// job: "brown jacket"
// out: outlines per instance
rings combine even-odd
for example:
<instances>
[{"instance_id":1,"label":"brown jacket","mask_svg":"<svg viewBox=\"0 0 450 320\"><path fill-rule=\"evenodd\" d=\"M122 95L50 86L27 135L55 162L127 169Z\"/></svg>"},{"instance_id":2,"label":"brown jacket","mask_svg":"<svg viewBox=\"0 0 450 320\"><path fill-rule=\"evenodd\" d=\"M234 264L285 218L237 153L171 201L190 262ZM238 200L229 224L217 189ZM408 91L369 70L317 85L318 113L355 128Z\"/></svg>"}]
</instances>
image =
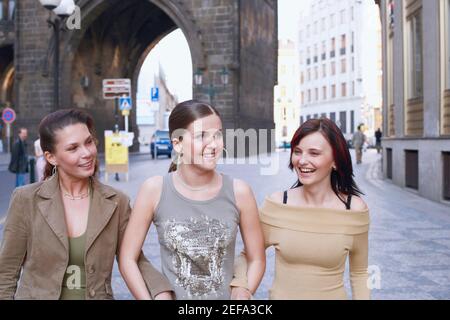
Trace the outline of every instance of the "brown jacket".
<instances>
[{"instance_id":1,"label":"brown jacket","mask_svg":"<svg viewBox=\"0 0 450 320\"><path fill-rule=\"evenodd\" d=\"M0 299L59 299L64 275L69 262L69 246L63 206L57 175L49 180L16 189L12 196L4 229L3 238L0 250ZM93 187L93 196L86 234L85 268L86 272L86 299L114 299L111 287L111 279L114 257L118 257L120 246L131 210L128 197L119 191L94 180ZM154 268L141 253L138 265L152 298L161 292L173 290L167 279Z\"/></svg>"}]
</instances>

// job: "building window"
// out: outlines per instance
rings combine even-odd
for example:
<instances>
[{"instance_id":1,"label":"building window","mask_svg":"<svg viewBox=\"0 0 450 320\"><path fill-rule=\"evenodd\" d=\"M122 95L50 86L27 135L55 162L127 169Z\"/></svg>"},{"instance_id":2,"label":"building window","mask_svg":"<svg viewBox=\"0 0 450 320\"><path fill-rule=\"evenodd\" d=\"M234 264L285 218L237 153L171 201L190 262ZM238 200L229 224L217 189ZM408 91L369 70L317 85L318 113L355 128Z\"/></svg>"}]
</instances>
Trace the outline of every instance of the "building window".
<instances>
[{"instance_id":1,"label":"building window","mask_svg":"<svg viewBox=\"0 0 450 320\"><path fill-rule=\"evenodd\" d=\"M322 67L322 77L325 78L327 74L327 68L326 64L323 64Z\"/></svg>"},{"instance_id":2,"label":"building window","mask_svg":"<svg viewBox=\"0 0 450 320\"><path fill-rule=\"evenodd\" d=\"M346 34L342 34L344 35L341 35L341 46L340 53L341 55L345 55L346 51Z\"/></svg>"},{"instance_id":3,"label":"building window","mask_svg":"<svg viewBox=\"0 0 450 320\"><path fill-rule=\"evenodd\" d=\"M343 134L347 133L347 128L346 115L346 111L343 111L339 113L339 115L340 127Z\"/></svg>"},{"instance_id":4,"label":"building window","mask_svg":"<svg viewBox=\"0 0 450 320\"><path fill-rule=\"evenodd\" d=\"M351 37L351 53L354 53L354 32L352 32Z\"/></svg>"},{"instance_id":5,"label":"building window","mask_svg":"<svg viewBox=\"0 0 450 320\"><path fill-rule=\"evenodd\" d=\"M304 72L301 72L300 80L301 84L304 84Z\"/></svg>"},{"instance_id":6,"label":"building window","mask_svg":"<svg viewBox=\"0 0 450 320\"><path fill-rule=\"evenodd\" d=\"M317 63L318 61L318 46L316 43L314 46L314 63Z\"/></svg>"},{"instance_id":7,"label":"building window","mask_svg":"<svg viewBox=\"0 0 450 320\"><path fill-rule=\"evenodd\" d=\"M326 18L322 18L321 23L321 31L323 31L321 32L326 31Z\"/></svg>"},{"instance_id":8,"label":"building window","mask_svg":"<svg viewBox=\"0 0 450 320\"><path fill-rule=\"evenodd\" d=\"M307 117L307 121L311 119L311 115L307 115L306 119Z\"/></svg>"},{"instance_id":9,"label":"building window","mask_svg":"<svg viewBox=\"0 0 450 320\"><path fill-rule=\"evenodd\" d=\"M355 113L352 109L351 113L351 117L350 122L351 129L350 133L353 134L355 131Z\"/></svg>"},{"instance_id":10,"label":"building window","mask_svg":"<svg viewBox=\"0 0 450 320\"><path fill-rule=\"evenodd\" d=\"M346 60L345 58L341 60L341 73L346 73Z\"/></svg>"},{"instance_id":11,"label":"building window","mask_svg":"<svg viewBox=\"0 0 450 320\"><path fill-rule=\"evenodd\" d=\"M321 56L322 60L325 60L326 58L326 41L322 41L322 52Z\"/></svg>"},{"instance_id":12,"label":"building window","mask_svg":"<svg viewBox=\"0 0 450 320\"><path fill-rule=\"evenodd\" d=\"M314 114L314 119L318 119L318 114Z\"/></svg>"},{"instance_id":13,"label":"building window","mask_svg":"<svg viewBox=\"0 0 450 320\"><path fill-rule=\"evenodd\" d=\"M405 150L405 183L406 187L418 190L419 186L419 172L418 151L416 150Z\"/></svg>"},{"instance_id":14,"label":"building window","mask_svg":"<svg viewBox=\"0 0 450 320\"><path fill-rule=\"evenodd\" d=\"M304 122L304 117L302 116L300 116L300 124L301 126Z\"/></svg>"},{"instance_id":15,"label":"building window","mask_svg":"<svg viewBox=\"0 0 450 320\"><path fill-rule=\"evenodd\" d=\"M325 86L323 86L322 91L323 100L326 100L327 98L327 87Z\"/></svg>"},{"instance_id":16,"label":"building window","mask_svg":"<svg viewBox=\"0 0 450 320\"><path fill-rule=\"evenodd\" d=\"M356 58L352 57L351 62L351 67L353 73L355 70L355 59Z\"/></svg>"},{"instance_id":17,"label":"building window","mask_svg":"<svg viewBox=\"0 0 450 320\"><path fill-rule=\"evenodd\" d=\"M336 65L335 61L332 61L331 64L331 74L333 77L336 73Z\"/></svg>"},{"instance_id":18,"label":"building window","mask_svg":"<svg viewBox=\"0 0 450 320\"><path fill-rule=\"evenodd\" d=\"M307 81L311 81L311 69L308 68L307 71Z\"/></svg>"},{"instance_id":19,"label":"building window","mask_svg":"<svg viewBox=\"0 0 450 320\"><path fill-rule=\"evenodd\" d=\"M419 98L423 96L423 78L422 37L422 14L420 10L408 18L408 38L409 44L408 48L409 52L408 58L409 70L409 98Z\"/></svg>"},{"instance_id":20,"label":"building window","mask_svg":"<svg viewBox=\"0 0 450 320\"><path fill-rule=\"evenodd\" d=\"M335 56L336 43L336 39L333 37L331 40L331 45L330 58L334 58Z\"/></svg>"},{"instance_id":21,"label":"building window","mask_svg":"<svg viewBox=\"0 0 450 320\"><path fill-rule=\"evenodd\" d=\"M350 11L351 17L351 21L354 21L354 7L352 6Z\"/></svg>"},{"instance_id":22,"label":"building window","mask_svg":"<svg viewBox=\"0 0 450 320\"><path fill-rule=\"evenodd\" d=\"M446 0L445 3L445 11L444 28L444 32L446 44L445 49L445 55L446 83L446 89L450 89L450 0Z\"/></svg>"},{"instance_id":23,"label":"building window","mask_svg":"<svg viewBox=\"0 0 450 320\"><path fill-rule=\"evenodd\" d=\"M327 118L327 117L326 113L321 113L321 114L320 118L324 118L322 119L326 118Z\"/></svg>"},{"instance_id":24,"label":"building window","mask_svg":"<svg viewBox=\"0 0 450 320\"><path fill-rule=\"evenodd\" d=\"M312 90L308 89L308 103L312 102L311 101L311 91Z\"/></svg>"},{"instance_id":25,"label":"building window","mask_svg":"<svg viewBox=\"0 0 450 320\"><path fill-rule=\"evenodd\" d=\"M446 200L450 200L450 152L444 152L443 155L443 198Z\"/></svg>"},{"instance_id":26,"label":"building window","mask_svg":"<svg viewBox=\"0 0 450 320\"><path fill-rule=\"evenodd\" d=\"M330 29L334 28L335 24L335 14L331 14L330 17Z\"/></svg>"},{"instance_id":27,"label":"building window","mask_svg":"<svg viewBox=\"0 0 450 320\"><path fill-rule=\"evenodd\" d=\"M305 96L303 90L301 93L301 104L303 105L305 102L305 98L304 100Z\"/></svg>"},{"instance_id":28,"label":"building window","mask_svg":"<svg viewBox=\"0 0 450 320\"><path fill-rule=\"evenodd\" d=\"M319 89L317 88L315 88L315 101L318 101L319 99Z\"/></svg>"},{"instance_id":29,"label":"building window","mask_svg":"<svg viewBox=\"0 0 450 320\"><path fill-rule=\"evenodd\" d=\"M331 94L331 98L334 98L332 99L336 98L336 85L333 84L331 87L331 92L332 90Z\"/></svg>"},{"instance_id":30,"label":"building window","mask_svg":"<svg viewBox=\"0 0 450 320\"><path fill-rule=\"evenodd\" d=\"M352 93L351 94L353 98L355 95L355 81L352 81Z\"/></svg>"},{"instance_id":31,"label":"building window","mask_svg":"<svg viewBox=\"0 0 450 320\"><path fill-rule=\"evenodd\" d=\"M392 150L391 148L387 148L386 151L387 162L386 163L386 174L387 178L392 180L393 178L393 176L392 171L393 173L392 166L392 160L393 162L392 154Z\"/></svg>"},{"instance_id":32,"label":"building window","mask_svg":"<svg viewBox=\"0 0 450 320\"><path fill-rule=\"evenodd\" d=\"M319 67L317 66L313 68L315 69L314 70L315 80L318 80L319 76Z\"/></svg>"},{"instance_id":33,"label":"building window","mask_svg":"<svg viewBox=\"0 0 450 320\"><path fill-rule=\"evenodd\" d=\"M341 86L341 95L342 97L346 97L347 95L347 85L346 83L342 83Z\"/></svg>"},{"instance_id":34,"label":"building window","mask_svg":"<svg viewBox=\"0 0 450 320\"><path fill-rule=\"evenodd\" d=\"M330 115L330 120L334 122L336 122L336 113L335 112L331 112Z\"/></svg>"}]
</instances>

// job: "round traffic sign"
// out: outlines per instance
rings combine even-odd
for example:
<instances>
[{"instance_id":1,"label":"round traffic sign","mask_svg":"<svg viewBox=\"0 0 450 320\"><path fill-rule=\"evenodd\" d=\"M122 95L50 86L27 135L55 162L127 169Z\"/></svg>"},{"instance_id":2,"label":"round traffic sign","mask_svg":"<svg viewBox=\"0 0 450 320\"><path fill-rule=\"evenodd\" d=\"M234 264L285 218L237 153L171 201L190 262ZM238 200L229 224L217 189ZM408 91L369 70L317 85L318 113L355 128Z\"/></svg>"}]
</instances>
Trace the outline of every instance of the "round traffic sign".
<instances>
[{"instance_id":1,"label":"round traffic sign","mask_svg":"<svg viewBox=\"0 0 450 320\"><path fill-rule=\"evenodd\" d=\"M16 114L14 110L10 108L6 108L3 110L2 117L3 121L8 124L9 124L15 121L16 117Z\"/></svg>"}]
</instances>

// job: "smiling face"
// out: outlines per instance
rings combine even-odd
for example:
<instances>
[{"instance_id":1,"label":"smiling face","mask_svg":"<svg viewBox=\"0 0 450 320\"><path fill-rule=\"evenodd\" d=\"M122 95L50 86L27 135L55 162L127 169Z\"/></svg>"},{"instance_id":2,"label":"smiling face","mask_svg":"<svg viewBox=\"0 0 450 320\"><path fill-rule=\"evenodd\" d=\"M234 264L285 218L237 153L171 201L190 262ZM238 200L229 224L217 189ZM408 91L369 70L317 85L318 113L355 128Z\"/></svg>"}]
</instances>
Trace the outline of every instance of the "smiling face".
<instances>
[{"instance_id":1,"label":"smiling face","mask_svg":"<svg viewBox=\"0 0 450 320\"><path fill-rule=\"evenodd\" d=\"M66 127L55 132L56 136L56 143L54 149L55 153L45 152L45 155L48 162L58 167L58 171L63 174L76 179L84 179L94 175L97 158L97 148L94 139L89 131L88 127L84 124L73 124Z\"/></svg>"},{"instance_id":2,"label":"smiling face","mask_svg":"<svg viewBox=\"0 0 450 320\"><path fill-rule=\"evenodd\" d=\"M222 128L222 123L219 117L215 114L197 120L190 124L183 135L182 142L175 138L173 141L174 147L177 153L183 153L182 160L184 164L190 164L202 170L214 170L221 155L224 147Z\"/></svg>"},{"instance_id":3,"label":"smiling face","mask_svg":"<svg viewBox=\"0 0 450 320\"><path fill-rule=\"evenodd\" d=\"M294 149L292 154L291 161L294 169L298 176L300 182L306 186L310 186L322 182L326 180L330 181L330 177L332 170L335 165L333 154L333 150L330 144L320 132L315 132L304 137Z\"/></svg>"}]
</instances>

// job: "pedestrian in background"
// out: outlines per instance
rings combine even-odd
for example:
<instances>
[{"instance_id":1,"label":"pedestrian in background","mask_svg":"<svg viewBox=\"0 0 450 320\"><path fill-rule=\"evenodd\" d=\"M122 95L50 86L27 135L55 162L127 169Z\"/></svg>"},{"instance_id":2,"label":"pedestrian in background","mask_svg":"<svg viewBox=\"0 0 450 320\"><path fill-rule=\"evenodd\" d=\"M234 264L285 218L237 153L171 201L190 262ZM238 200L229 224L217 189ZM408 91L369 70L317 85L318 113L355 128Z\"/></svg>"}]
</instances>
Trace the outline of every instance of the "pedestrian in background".
<instances>
[{"instance_id":1,"label":"pedestrian in background","mask_svg":"<svg viewBox=\"0 0 450 320\"><path fill-rule=\"evenodd\" d=\"M355 149L356 157L357 164L361 164L362 162L363 147L365 142L366 142L366 137L364 133L362 131L362 125L359 125L358 128L357 132L355 132L352 139L353 145Z\"/></svg>"},{"instance_id":2,"label":"pedestrian in background","mask_svg":"<svg viewBox=\"0 0 450 320\"><path fill-rule=\"evenodd\" d=\"M340 130L333 121L324 118L307 120L295 133L291 143L291 156L289 168L297 174L297 182L290 190L275 193L266 198L260 212L260 218L263 230L266 248L271 246L275 247L275 269L273 285L270 291L270 299L294 299L334 300L347 299L347 294L344 285L344 276L347 257L349 259L352 299L370 299L370 290L367 285L368 275L368 245L369 211L364 201L358 196L362 194L353 179L352 162L345 138ZM241 283L247 281L245 251L237 260L234 282Z\"/></svg>"},{"instance_id":3,"label":"pedestrian in background","mask_svg":"<svg viewBox=\"0 0 450 320\"><path fill-rule=\"evenodd\" d=\"M177 105L170 115L169 122L170 137L177 155L167 175L154 177L147 180L140 189L125 235L121 250L119 268L128 286L136 299L148 299L148 293L136 264L137 258L152 222L155 224L161 246L161 255L162 269L174 287L177 299L222 300L230 299L232 290L230 286L234 270L235 245L238 227L242 236L248 259L245 270L249 280L249 286L245 289L248 296L254 293L264 275L265 265L264 242L259 221L256 201L250 188L246 183L217 172L216 166L224 150L221 118L217 110L209 105L195 101L187 101Z\"/></svg>"},{"instance_id":4,"label":"pedestrian in background","mask_svg":"<svg viewBox=\"0 0 450 320\"><path fill-rule=\"evenodd\" d=\"M25 128L19 128L18 138L13 145L12 150L10 163L8 169L11 172L16 174L16 187L24 186L26 183L26 175L29 171L28 157L27 148L27 142L26 140L28 136L28 130Z\"/></svg>"},{"instance_id":5,"label":"pedestrian in background","mask_svg":"<svg viewBox=\"0 0 450 320\"><path fill-rule=\"evenodd\" d=\"M98 164L95 131L92 118L86 112L75 110L60 110L45 117L40 124L39 129L41 144L47 163L44 174L44 181L16 189L11 199L3 234L3 239L0 251L0 299L34 299L55 300L113 299L111 281L114 258L120 256L119 249L131 210L128 197L122 193L99 182L97 178ZM167 281L145 258L142 253L138 253L139 257L139 269L152 297L172 289Z\"/></svg>"},{"instance_id":6,"label":"pedestrian in background","mask_svg":"<svg viewBox=\"0 0 450 320\"><path fill-rule=\"evenodd\" d=\"M37 139L34 143L34 149L36 160L36 164L37 182L39 182L43 181L44 177L44 172L46 164L46 161L40 143L40 139Z\"/></svg>"},{"instance_id":7,"label":"pedestrian in background","mask_svg":"<svg viewBox=\"0 0 450 320\"><path fill-rule=\"evenodd\" d=\"M375 133L376 145L377 153L379 154L381 151L381 145L382 133L380 128L379 127Z\"/></svg>"}]
</instances>

